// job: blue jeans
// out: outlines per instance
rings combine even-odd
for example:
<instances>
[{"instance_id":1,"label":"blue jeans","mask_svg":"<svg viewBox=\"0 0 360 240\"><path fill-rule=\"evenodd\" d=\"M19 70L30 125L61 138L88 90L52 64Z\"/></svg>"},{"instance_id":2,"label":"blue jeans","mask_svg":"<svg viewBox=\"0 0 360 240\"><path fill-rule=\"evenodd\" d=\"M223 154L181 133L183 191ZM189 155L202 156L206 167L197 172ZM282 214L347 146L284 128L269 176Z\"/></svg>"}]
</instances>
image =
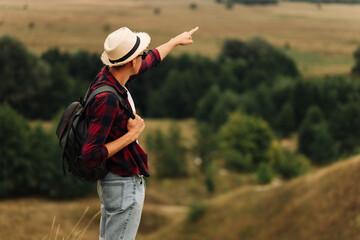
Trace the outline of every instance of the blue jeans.
<instances>
[{"instance_id":1,"label":"blue jeans","mask_svg":"<svg viewBox=\"0 0 360 240\"><path fill-rule=\"evenodd\" d=\"M101 204L100 234L99 239L114 240L134 240L140 223L141 216L145 195L145 182L142 176L122 177L110 172L103 179L98 181L98 193L100 198Z\"/></svg>"}]
</instances>

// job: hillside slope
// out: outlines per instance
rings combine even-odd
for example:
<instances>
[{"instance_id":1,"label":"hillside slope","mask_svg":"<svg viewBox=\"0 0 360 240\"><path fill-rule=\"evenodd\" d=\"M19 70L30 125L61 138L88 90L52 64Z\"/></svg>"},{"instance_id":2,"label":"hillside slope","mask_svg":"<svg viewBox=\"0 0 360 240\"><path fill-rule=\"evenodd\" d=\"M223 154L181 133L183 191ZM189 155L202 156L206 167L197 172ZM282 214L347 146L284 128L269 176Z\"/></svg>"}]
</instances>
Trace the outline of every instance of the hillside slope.
<instances>
[{"instance_id":1,"label":"hillside slope","mask_svg":"<svg viewBox=\"0 0 360 240\"><path fill-rule=\"evenodd\" d=\"M339 239L343 240L360 239L360 156L356 156L348 160L339 162L302 177L275 187L270 187L262 189L256 188L244 188L235 190L231 193L220 197L209 202L206 213L201 219L194 223L185 220L181 223L171 228L166 228L150 239L187 240L203 239L244 240L248 239L255 240L305 240L331 240Z\"/></svg>"}]
</instances>

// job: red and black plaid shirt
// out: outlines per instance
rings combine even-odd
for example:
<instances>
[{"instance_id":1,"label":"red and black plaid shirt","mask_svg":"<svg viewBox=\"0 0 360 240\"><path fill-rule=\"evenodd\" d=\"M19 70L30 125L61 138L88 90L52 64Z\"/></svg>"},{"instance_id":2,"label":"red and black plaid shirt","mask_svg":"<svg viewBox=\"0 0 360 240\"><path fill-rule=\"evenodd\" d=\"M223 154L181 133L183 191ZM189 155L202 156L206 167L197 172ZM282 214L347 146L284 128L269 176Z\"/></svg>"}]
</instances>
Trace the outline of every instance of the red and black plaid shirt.
<instances>
[{"instance_id":1,"label":"red and black plaid shirt","mask_svg":"<svg viewBox=\"0 0 360 240\"><path fill-rule=\"evenodd\" d=\"M108 170L121 176L132 176L137 174L141 174L145 176L149 176L147 155L136 141L127 146L113 156L108 158L108 152L105 144L113 141L124 135L127 131L127 122L130 116L121 105L115 94L111 93L102 93L97 95L89 105L86 111L86 115L89 126L88 134L85 137L82 153L84 162L86 166L92 166L107 159ZM131 109L127 96L127 91L113 76L109 71L109 67L104 67L91 84L90 93L99 86L105 85L109 85L115 88ZM130 77L129 82L152 68L156 67L160 63L161 59L158 51L155 49L149 51L145 59L143 60L138 74Z\"/></svg>"}]
</instances>

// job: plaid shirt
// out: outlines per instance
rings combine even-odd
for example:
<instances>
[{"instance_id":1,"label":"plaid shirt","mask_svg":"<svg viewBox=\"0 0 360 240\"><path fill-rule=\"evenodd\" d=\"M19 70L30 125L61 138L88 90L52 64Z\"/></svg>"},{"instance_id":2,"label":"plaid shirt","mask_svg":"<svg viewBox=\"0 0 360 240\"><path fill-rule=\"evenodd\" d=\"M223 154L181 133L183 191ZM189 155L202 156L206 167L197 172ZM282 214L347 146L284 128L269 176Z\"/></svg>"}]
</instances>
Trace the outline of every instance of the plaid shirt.
<instances>
[{"instance_id":1,"label":"plaid shirt","mask_svg":"<svg viewBox=\"0 0 360 240\"><path fill-rule=\"evenodd\" d=\"M89 126L88 134L85 137L82 153L84 162L86 166L92 166L107 159L107 164L109 171L124 177L139 174L149 177L147 155L136 141L128 145L113 156L108 159L108 152L105 144L113 141L124 135L127 131L127 122L130 116L121 105L115 94L111 93L101 93L95 97L86 110L86 115ZM90 93L99 86L105 85L109 85L115 88L129 106L130 106L127 96L127 91L113 76L109 71L109 68L105 66L93 81L90 88ZM149 51L145 59L143 60L138 74L130 77L129 82L141 75L152 68L156 67L161 61L159 53L156 49Z\"/></svg>"}]
</instances>

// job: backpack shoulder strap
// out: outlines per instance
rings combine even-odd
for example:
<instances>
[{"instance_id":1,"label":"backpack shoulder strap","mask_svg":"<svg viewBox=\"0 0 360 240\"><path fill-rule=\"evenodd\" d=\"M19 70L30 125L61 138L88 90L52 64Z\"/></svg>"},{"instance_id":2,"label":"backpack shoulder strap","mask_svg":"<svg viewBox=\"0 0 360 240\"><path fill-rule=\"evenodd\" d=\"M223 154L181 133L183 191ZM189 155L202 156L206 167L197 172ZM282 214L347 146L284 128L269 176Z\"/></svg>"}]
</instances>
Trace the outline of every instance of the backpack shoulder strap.
<instances>
[{"instance_id":1,"label":"backpack shoulder strap","mask_svg":"<svg viewBox=\"0 0 360 240\"><path fill-rule=\"evenodd\" d=\"M88 92L87 92L85 101L84 108L85 109L93 98L97 95L104 92L110 92L115 94L120 102L121 106L125 108L125 109L133 120L135 117L133 112L125 102L124 100L117 92L114 88L108 85L104 85L97 88L88 96Z\"/></svg>"}]
</instances>

